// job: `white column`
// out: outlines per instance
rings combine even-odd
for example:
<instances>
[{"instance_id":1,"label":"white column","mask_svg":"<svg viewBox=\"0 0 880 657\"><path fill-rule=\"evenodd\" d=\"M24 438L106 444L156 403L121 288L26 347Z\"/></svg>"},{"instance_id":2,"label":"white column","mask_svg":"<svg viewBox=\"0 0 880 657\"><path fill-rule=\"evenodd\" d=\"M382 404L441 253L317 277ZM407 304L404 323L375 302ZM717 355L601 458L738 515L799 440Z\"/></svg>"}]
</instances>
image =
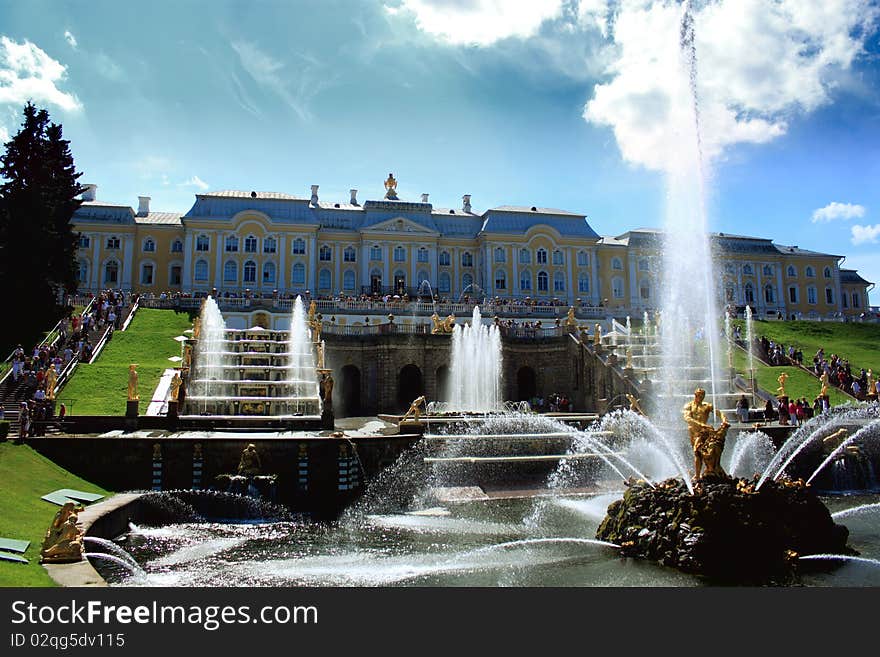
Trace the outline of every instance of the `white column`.
<instances>
[{"instance_id":1,"label":"white column","mask_svg":"<svg viewBox=\"0 0 880 657\"><path fill-rule=\"evenodd\" d=\"M436 244L432 244L428 249L430 265L431 286L433 291L435 292L438 285L438 250Z\"/></svg>"},{"instance_id":2,"label":"white column","mask_svg":"<svg viewBox=\"0 0 880 657\"><path fill-rule=\"evenodd\" d=\"M521 293L519 286L518 264L519 256L519 246L515 246L511 248L512 266L512 274L513 280L510 289L510 293L511 297L520 295Z\"/></svg>"},{"instance_id":3,"label":"white column","mask_svg":"<svg viewBox=\"0 0 880 657\"><path fill-rule=\"evenodd\" d=\"M598 262L598 249L593 249L590 253L592 274L591 287L592 305L597 306L601 300L601 284L599 279Z\"/></svg>"},{"instance_id":4,"label":"white column","mask_svg":"<svg viewBox=\"0 0 880 657\"><path fill-rule=\"evenodd\" d=\"M762 279L762 264L757 262L755 274L757 283L756 297L756 303L759 314L763 317L765 308Z\"/></svg>"},{"instance_id":5,"label":"white column","mask_svg":"<svg viewBox=\"0 0 880 657\"><path fill-rule=\"evenodd\" d=\"M308 284L308 289L313 296L317 296L316 283L317 268L319 263L317 249L317 237L313 233L308 240L307 266L308 270L308 276L307 280Z\"/></svg>"},{"instance_id":6,"label":"white column","mask_svg":"<svg viewBox=\"0 0 880 657\"><path fill-rule=\"evenodd\" d=\"M215 265L214 288L218 289L218 294L222 287L223 265L223 255L225 247L224 239L224 235L222 231L219 231L212 235L209 235L209 239L213 240L216 252Z\"/></svg>"},{"instance_id":7,"label":"white column","mask_svg":"<svg viewBox=\"0 0 880 657\"><path fill-rule=\"evenodd\" d=\"M190 291L192 287L193 273L192 269L193 265L192 251L193 249L193 237L191 232L187 231L184 243L184 260L182 276L182 290L185 292Z\"/></svg>"},{"instance_id":8,"label":"white column","mask_svg":"<svg viewBox=\"0 0 880 657\"><path fill-rule=\"evenodd\" d=\"M453 298L457 298L457 296L461 294L461 285L459 276L460 256L459 247L455 247L452 249L453 265L453 271L454 279L451 286Z\"/></svg>"},{"instance_id":9,"label":"white column","mask_svg":"<svg viewBox=\"0 0 880 657\"><path fill-rule=\"evenodd\" d=\"M382 248L384 268L382 286L387 287L393 285L390 275L391 260L393 255L393 245L387 243L380 248Z\"/></svg>"},{"instance_id":10,"label":"white column","mask_svg":"<svg viewBox=\"0 0 880 657\"><path fill-rule=\"evenodd\" d=\"M408 276L408 287L417 287L417 277L416 273L418 248L414 244L410 243L411 244L406 244L407 256L409 258L410 268L410 273Z\"/></svg>"},{"instance_id":11,"label":"white column","mask_svg":"<svg viewBox=\"0 0 880 657\"><path fill-rule=\"evenodd\" d=\"M783 288L782 273L782 265L776 265L777 291L777 305L781 307L784 316L787 318L786 298L785 291Z\"/></svg>"},{"instance_id":12,"label":"white column","mask_svg":"<svg viewBox=\"0 0 880 657\"><path fill-rule=\"evenodd\" d=\"M122 278L120 287L124 290L130 290L132 286L132 273L134 265L134 255L133 257L135 236L131 235L127 235L123 238L124 250L124 254L122 266Z\"/></svg>"},{"instance_id":13,"label":"white column","mask_svg":"<svg viewBox=\"0 0 880 657\"><path fill-rule=\"evenodd\" d=\"M574 251L571 247L567 247L563 252L566 259L567 269L568 274L567 277L567 288L569 305L574 303L577 282L573 277L573 265Z\"/></svg>"},{"instance_id":14,"label":"white column","mask_svg":"<svg viewBox=\"0 0 880 657\"><path fill-rule=\"evenodd\" d=\"M341 244L335 243L333 246L333 255L335 263L335 272L332 291L334 293L342 290L342 281L340 276L341 266L341 262L343 248Z\"/></svg>"},{"instance_id":15,"label":"white column","mask_svg":"<svg viewBox=\"0 0 880 657\"><path fill-rule=\"evenodd\" d=\"M276 273L276 284L280 294L286 291L289 280L286 270L286 251L287 247L286 240L286 235L280 232L277 236L278 269Z\"/></svg>"},{"instance_id":16,"label":"white column","mask_svg":"<svg viewBox=\"0 0 880 657\"><path fill-rule=\"evenodd\" d=\"M100 250L102 235L92 235L93 247L92 265L90 273L90 289L94 291L98 291L101 280L100 276L101 274Z\"/></svg>"},{"instance_id":17,"label":"white column","mask_svg":"<svg viewBox=\"0 0 880 657\"><path fill-rule=\"evenodd\" d=\"M361 247L361 280L359 284L361 286L367 286L370 280L369 271L369 255L370 245L365 242L362 242Z\"/></svg>"}]
</instances>

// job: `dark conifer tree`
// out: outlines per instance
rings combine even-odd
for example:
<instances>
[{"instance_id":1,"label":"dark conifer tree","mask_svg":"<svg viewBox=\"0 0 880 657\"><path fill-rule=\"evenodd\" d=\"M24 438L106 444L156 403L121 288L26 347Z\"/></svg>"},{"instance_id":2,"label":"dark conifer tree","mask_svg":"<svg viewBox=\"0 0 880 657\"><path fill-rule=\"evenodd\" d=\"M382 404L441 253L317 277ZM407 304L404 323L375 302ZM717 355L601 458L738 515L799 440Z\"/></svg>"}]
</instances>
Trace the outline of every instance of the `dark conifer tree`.
<instances>
[{"instance_id":1,"label":"dark conifer tree","mask_svg":"<svg viewBox=\"0 0 880 657\"><path fill-rule=\"evenodd\" d=\"M23 109L24 119L20 130L5 145L0 160L0 280L8 296L10 313L0 321L0 345L6 354L11 348L9 342L37 338L38 331L49 329L59 315L59 302L65 294L75 291L77 274L75 257L78 235L71 230L70 218L81 202L77 198L84 189L77 181L81 174L76 171L68 140L63 139L62 126L50 122L48 110L39 109L29 102Z\"/></svg>"}]
</instances>

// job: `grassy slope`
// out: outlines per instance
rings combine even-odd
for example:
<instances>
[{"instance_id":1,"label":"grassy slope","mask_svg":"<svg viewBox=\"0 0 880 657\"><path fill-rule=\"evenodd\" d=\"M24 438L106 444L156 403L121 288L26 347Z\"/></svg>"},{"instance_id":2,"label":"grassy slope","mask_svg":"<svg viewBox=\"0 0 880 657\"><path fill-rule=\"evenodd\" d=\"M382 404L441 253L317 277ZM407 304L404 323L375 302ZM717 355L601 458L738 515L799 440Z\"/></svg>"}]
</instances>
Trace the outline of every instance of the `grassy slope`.
<instances>
[{"instance_id":1,"label":"grassy slope","mask_svg":"<svg viewBox=\"0 0 880 657\"><path fill-rule=\"evenodd\" d=\"M59 400L65 403L70 413L78 415L123 415L126 409L128 370L129 363L138 363L139 389L143 410L149 401L163 371L174 364L167 359L180 353L180 344L173 338L192 326L189 313L169 310L142 309L137 312L127 331L117 331L104 349L95 363L80 365L71 380L59 395Z\"/></svg>"},{"instance_id":2,"label":"grassy slope","mask_svg":"<svg viewBox=\"0 0 880 657\"><path fill-rule=\"evenodd\" d=\"M45 532L60 507L40 499L43 494L62 488L70 488L109 495L108 492L73 475L37 453L29 447L0 442L0 537L28 540L32 543L24 555L30 561L29 565L0 561L0 586L52 586L53 582L39 563L39 552Z\"/></svg>"}]
</instances>

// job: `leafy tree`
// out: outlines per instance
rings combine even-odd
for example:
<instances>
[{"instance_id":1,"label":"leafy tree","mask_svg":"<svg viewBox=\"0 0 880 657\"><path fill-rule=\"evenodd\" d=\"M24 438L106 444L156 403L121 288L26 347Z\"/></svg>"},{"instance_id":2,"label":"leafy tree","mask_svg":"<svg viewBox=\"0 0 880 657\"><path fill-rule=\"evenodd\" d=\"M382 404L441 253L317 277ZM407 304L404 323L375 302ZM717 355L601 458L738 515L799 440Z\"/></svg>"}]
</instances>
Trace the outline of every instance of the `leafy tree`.
<instances>
[{"instance_id":1,"label":"leafy tree","mask_svg":"<svg viewBox=\"0 0 880 657\"><path fill-rule=\"evenodd\" d=\"M49 113L28 102L23 109L24 119L20 130L5 145L0 160L0 280L8 296L10 314L0 320L0 342L6 354L11 341L32 339L40 329L46 330L59 316L59 302L65 292L74 292L77 286L77 270L75 257L78 237L71 229L70 218L81 202L77 198L84 189L77 181L82 174L76 171L68 140L64 139L61 125L50 122Z\"/></svg>"}]
</instances>

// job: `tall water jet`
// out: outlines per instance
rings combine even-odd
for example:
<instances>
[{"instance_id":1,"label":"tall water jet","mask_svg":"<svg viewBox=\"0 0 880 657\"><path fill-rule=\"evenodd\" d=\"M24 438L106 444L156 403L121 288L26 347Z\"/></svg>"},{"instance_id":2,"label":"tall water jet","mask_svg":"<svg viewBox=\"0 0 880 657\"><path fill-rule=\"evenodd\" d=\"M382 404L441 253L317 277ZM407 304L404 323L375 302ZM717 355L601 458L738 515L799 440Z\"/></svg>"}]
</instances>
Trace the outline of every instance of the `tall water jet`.
<instances>
[{"instance_id":1,"label":"tall water jet","mask_svg":"<svg viewBox=\"0 0 880 657\"><path fill-rule=\"evenodd\" d=\"M318 406L319 394L312 337L308 326L305 309L301 296L297 296L294 302L291 317L288 345L289 360L287 373L288 393L291 399L290 409L295 413L316 414L321 413Z\"/></svg>"},{"instance_id":2,"label":"tall water jet","mask_svg":"<svg viewBox=\"0 0 880 657\"><path fill-rule=\"evenodd\" d=\"M211 395L223 395L223 383L218 383L224 379L224 368L227 363L225 348L226 341L225 336L226 324L218 305L212 296L208 296L202 305L200 316L200 331L197 339L196 348L197 354L194 380L197 384L196 389L197 393L207 399Z\"/></svg>"},{"instance_id":3,"label":"tall water jet","mask_svg":"<svg viewBox=\"0 0 880 657\"><path fill-rule=\"evenodd\" d=\"M748 363L750 382L754 393L755 384L754 355L753 319L751 306L747 304L744 313L746 329L746 335L748 359Z\"/></svg>"},{"instance_id":4,"label":"tall water jet","mask_svg":"<svg viewBox=\"0 0 880 657\"><path fill-rule=\"evenodd\" d=\"M449 410L473 412L489 412L503 410L503 401L501 391L502 354L500 333L496 325L487 326L483 324L479 307L475 305L470 324L465 326L455 325L452 335L452 347L449 383Z\"/></svg>"}]
</instances>

